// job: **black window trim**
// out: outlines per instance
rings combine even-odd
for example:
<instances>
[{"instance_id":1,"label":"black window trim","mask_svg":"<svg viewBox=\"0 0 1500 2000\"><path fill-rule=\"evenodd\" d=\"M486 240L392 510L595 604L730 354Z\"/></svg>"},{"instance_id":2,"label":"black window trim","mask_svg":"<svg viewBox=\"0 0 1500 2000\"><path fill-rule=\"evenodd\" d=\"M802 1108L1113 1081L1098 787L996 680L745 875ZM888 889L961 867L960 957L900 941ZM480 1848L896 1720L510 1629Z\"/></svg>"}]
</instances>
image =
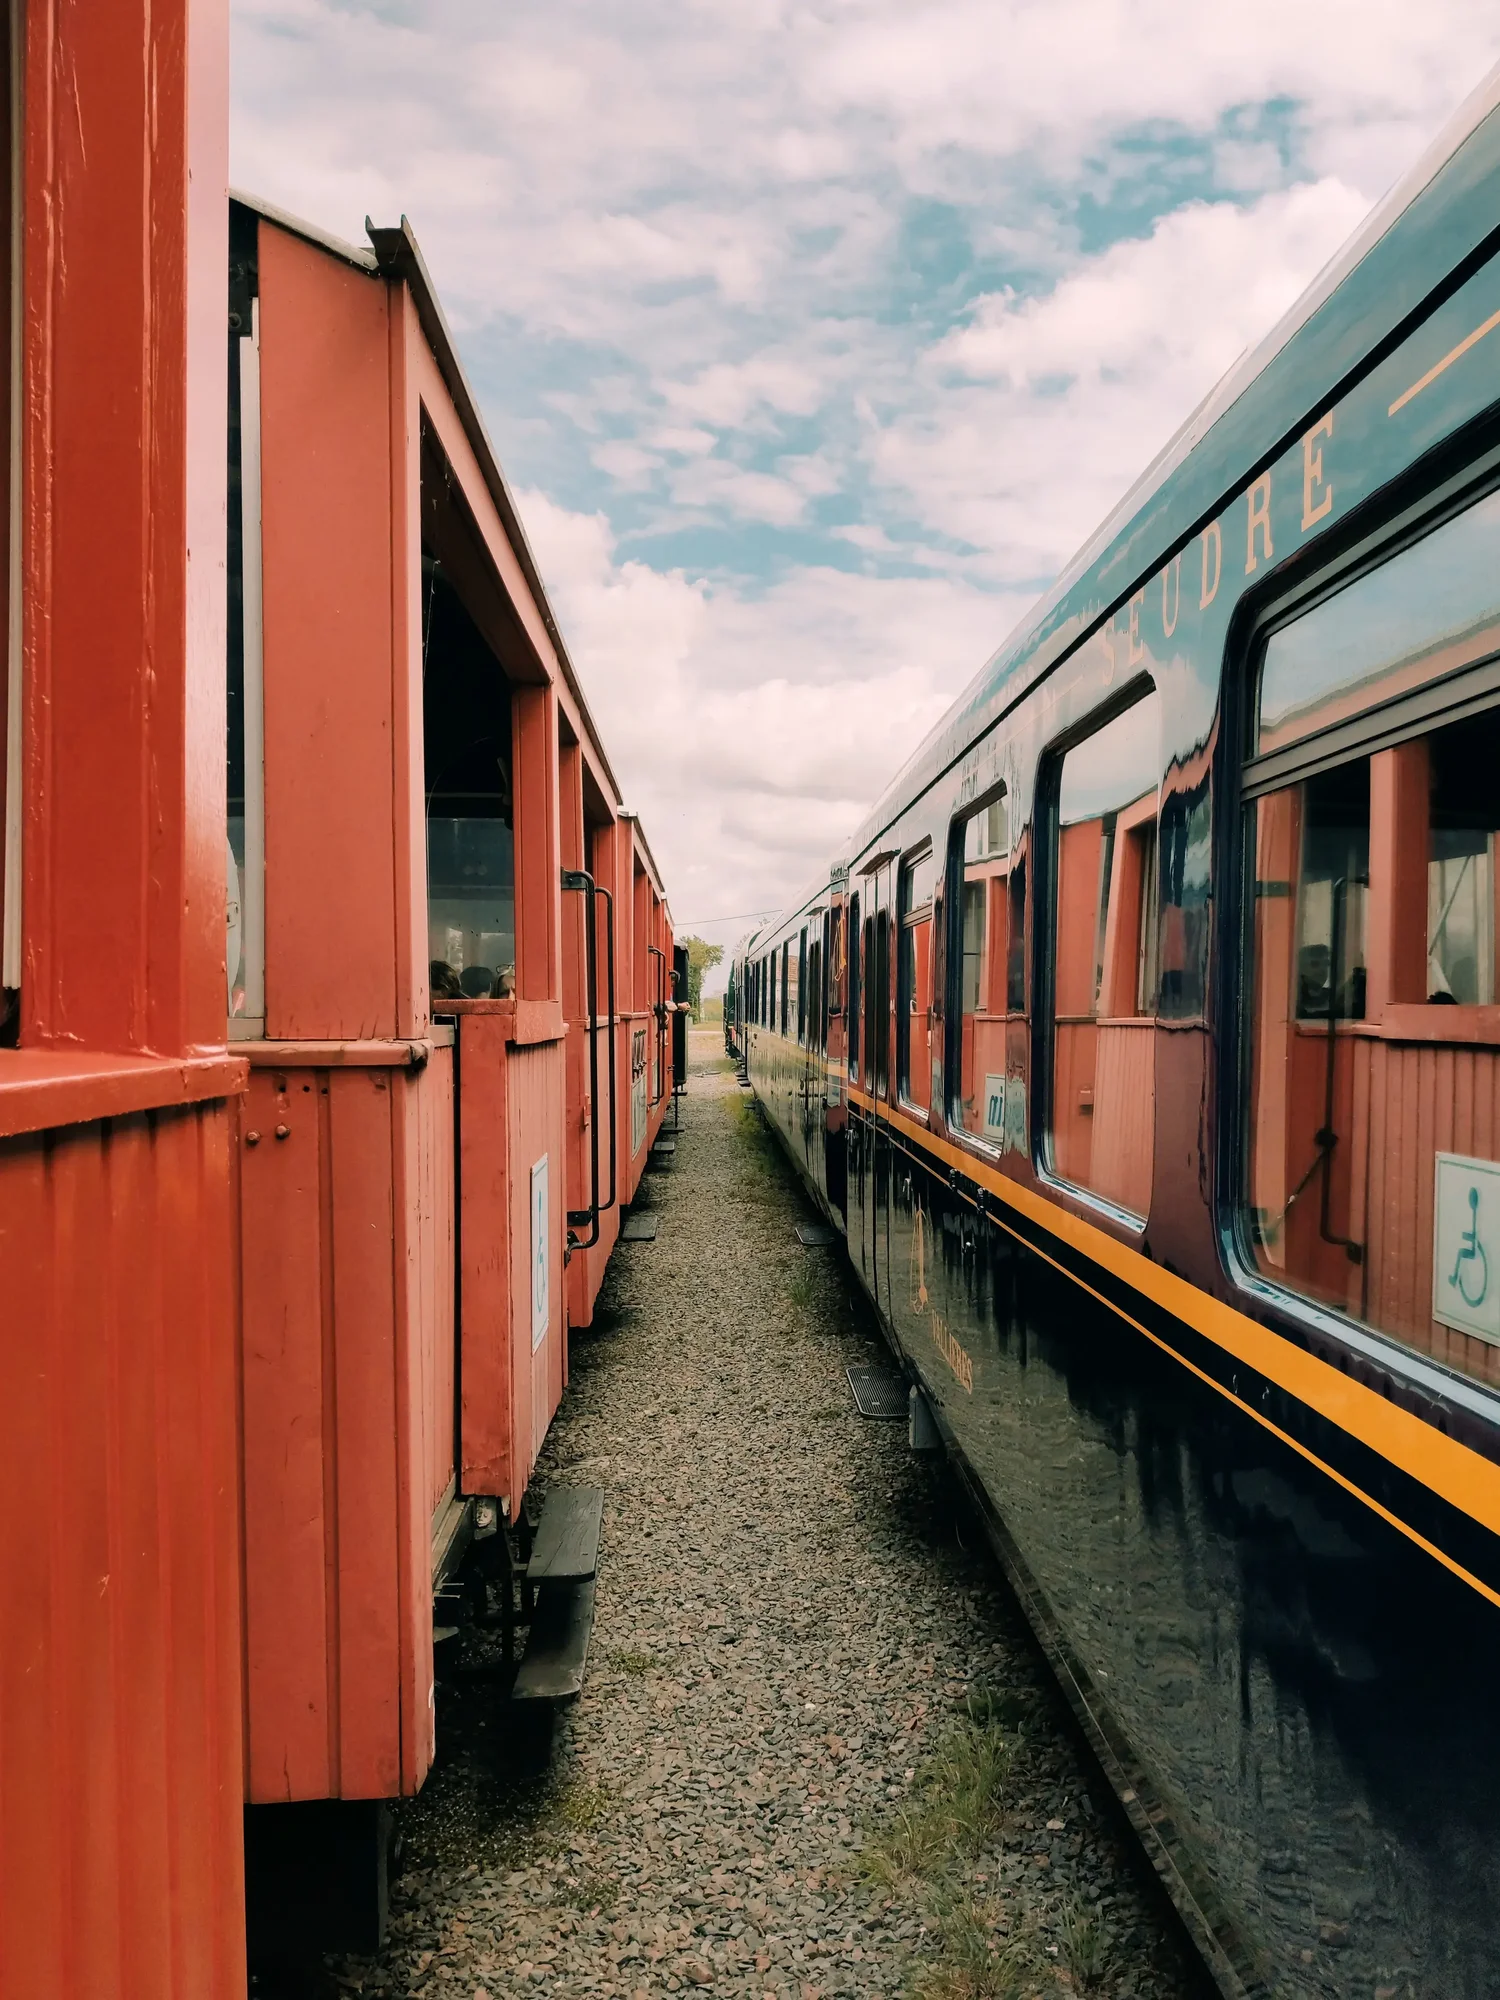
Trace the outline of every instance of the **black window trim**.
<instances>
[{"instance_id":1,"label":"black window trim","mask_svg":"<svg viewBox=\"0 0 1500 2000\"><path fill-rule=\"evenodd\" d=\"M1241 624L1231 624L1220 685L1224 720L1224 810L1216 815L1215 848L1234 907L1223 910L1213 964L1221 998L1215 1012L1229 1057L1225 1072L1231 1094L1217 1121L1215 1228L1225 1275L1241 1297L1427 1390L1474 1408L1482 1400L1487 1421L1500 1401L1495 1391L1382 1330L1268 1276L1257 1267L1249 1237L1249 1161L1254 982L1244 976L1253 959L1255 852L1249 807L1269 793L1495 705L1500 697L1500 656L1488 655L1422 687L1260 758L1248 753L1258 708L1258 682L1268 641L1275 633L1500 489L1500 444L1491 443L1456 469L1412 497L1412 480L1401 480L1394 509L1343 546L1322 546Z\"/></svg>"}]
</instances>

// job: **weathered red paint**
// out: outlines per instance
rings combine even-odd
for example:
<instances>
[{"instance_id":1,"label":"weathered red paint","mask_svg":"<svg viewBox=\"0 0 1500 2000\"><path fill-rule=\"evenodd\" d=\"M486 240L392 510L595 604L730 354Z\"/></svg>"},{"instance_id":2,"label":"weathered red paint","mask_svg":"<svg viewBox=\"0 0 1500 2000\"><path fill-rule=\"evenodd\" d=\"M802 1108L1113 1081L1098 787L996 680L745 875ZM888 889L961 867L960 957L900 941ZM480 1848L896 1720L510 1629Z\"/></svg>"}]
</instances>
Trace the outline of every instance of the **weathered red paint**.
<instances>
[{"instance_id":1,"label":"weathered red paint","mask_svg":"<svg viewBox=\"0 0 1500 2000\"><path fill-rule=\"evenodd\" d=\"M494 495L408 286L262 218L259 233L266 805L266 1035L240 1121L249 1799L375 1798L416 1789L432 1757L433 1538L467 1496L497 1496L516 1512L567 1377L568 1321L591 1313L604 1255L565 1260L566 1211L582 1205L587 1128L576 1089L585 1015L579 899L564 901L559 868L584 852L584 791L607 834L611 886L628 891L634 866L650 935L670 938L660 883L640 835L619 837L619 797ZM420 597L424 431L460 498L462 533L443 556L498 659L511 714L516 883L515 996L443 1003L458 1026L452 1050L429 1008ZM531 1176L548 1160L548 1320L533 1344ZM629 1046L615 1125L629 1148ZM629 998L630 914L622 896L622 1000ZM644 1160L621 1164L622 1200ZM604 1217L601 1254L618 1226Z\"/></svg>"},{"instance_id":2,"label":"weathered red paint","mask_svg":"<svg viewBox=\"0 0 1500 2000\"><path fill-rule=\"evenodd\" d=\"M40 0L25 7L22 378L23 1046L1 1054L0 1157L0 1993L64 2000L231 2000L244 1990L240 1814L238 1535L227 1107L244 1067L224 1054L223 451L227 19L210 0L121 0L105 9Z\"/></svg>"}]
</instances>

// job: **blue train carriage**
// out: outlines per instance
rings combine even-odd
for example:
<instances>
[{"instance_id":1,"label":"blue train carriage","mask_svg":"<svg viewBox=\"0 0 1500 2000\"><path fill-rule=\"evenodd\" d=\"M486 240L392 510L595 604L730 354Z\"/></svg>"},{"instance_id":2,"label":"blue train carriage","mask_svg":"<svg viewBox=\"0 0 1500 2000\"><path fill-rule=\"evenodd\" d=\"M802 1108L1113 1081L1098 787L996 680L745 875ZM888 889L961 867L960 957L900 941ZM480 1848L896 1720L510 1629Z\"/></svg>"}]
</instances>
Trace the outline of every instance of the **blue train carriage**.
<instances>
[{"instance_id":1,"label":"blue train carriage","mask_svg":"<svg viewBox=\"0 0 1500 2000\"><path fill-rule=\"evenodd\" d=\"M1500 1006L1495 985L1500 869L1500 94L1494 78L1262 347L1232 372L906 767L817 892L741 949L749 1074L937 1413L1068 1694L1224 1993L1481 2000L1500 1985Z\"/></svg>"}]
</instances>

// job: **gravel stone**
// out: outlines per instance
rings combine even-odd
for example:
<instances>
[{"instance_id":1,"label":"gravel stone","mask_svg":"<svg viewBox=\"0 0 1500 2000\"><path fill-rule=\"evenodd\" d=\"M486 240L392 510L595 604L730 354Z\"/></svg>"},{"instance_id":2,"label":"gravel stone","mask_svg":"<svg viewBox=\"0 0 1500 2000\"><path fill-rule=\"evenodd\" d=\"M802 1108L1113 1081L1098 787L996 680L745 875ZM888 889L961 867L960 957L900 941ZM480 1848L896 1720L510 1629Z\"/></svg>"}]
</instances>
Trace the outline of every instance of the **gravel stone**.
<instances>
[{"instance_id":1,"label":"gravel stone","mask_svg":"<svg viewBox=\"0 0 1500 2000\"><path fill-rule=\"evenodd\" d=\"M1174 2000L1202 1989L1165 1906L1097 1783L973 1517L940 1458L910 1454L903 1425L859 1419L843 1371L889 1358L838 1247L803 1249L793 1233L811 1207L723 1059L717 1031L692 1035L691 1072L672 1164L645 1179L638 1204L660 1215L658 1240L616 1249L594 1328L573 1337L572 1381L537 1468L533 1511L552 1482L607 1489L594 1635L584 1692L541 1741L510 1714L495 1639L467 1629L440 1649L439 1759L422 1794L399 1809L405 1853L383 1954L329 1964L323 1991L442 2000L506 2000L523 1995L645 2000L676 1992L797 2000L905 1993L1097 1993ZM1033 1969L1017 1987L930 1983L945 1963L941 1899L918 1879L881 1880L868 1859L930 1792L930 1762L978 1693L1018 1723L1001 1829L962 1864L959 1884L996 1942L1030 1939ZM1107 1941L1101 1972L1074 1979L1061 1920L1084 1910Z\"/></svg>"}]
</instances>

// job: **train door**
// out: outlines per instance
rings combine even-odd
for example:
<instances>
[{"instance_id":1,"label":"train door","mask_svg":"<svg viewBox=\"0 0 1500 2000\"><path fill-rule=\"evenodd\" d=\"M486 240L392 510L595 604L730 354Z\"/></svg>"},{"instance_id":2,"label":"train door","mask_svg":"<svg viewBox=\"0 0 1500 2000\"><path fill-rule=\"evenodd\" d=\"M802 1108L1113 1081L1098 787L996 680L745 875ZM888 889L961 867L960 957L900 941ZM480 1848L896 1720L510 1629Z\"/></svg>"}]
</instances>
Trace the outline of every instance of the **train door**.
<instances>
[{"instance_id":1,"label":"train door","mask_svg":"<svg viewBox=\"0 0 1500 2000\"><path fill-rule=\"evenodd\" d=\"M861 1260L867 1282L878 1299L881 1295L888 1252L887 1220L889 1165L889 1133L884 1111L889 1088L891 991L890 956L892 874L889 857L881 857L865 876L861 941L862 977L859 1085L865 1116L863 1199L861 1205Z\"/></svg>"},{"instance_id":2,"label":"train door","mask_svg":"<svg viewBox=\"0 0 1500 2000\"><path fill-rule=\"evenodd\" d=\"M847 1000L848 976L847 923L849 912L848 898L836 890L826 917L824 1037L824 1186L829 1205L843 1216L847 1227L848 1183L847 1148Z\"/></svg>"}]
</instances>

